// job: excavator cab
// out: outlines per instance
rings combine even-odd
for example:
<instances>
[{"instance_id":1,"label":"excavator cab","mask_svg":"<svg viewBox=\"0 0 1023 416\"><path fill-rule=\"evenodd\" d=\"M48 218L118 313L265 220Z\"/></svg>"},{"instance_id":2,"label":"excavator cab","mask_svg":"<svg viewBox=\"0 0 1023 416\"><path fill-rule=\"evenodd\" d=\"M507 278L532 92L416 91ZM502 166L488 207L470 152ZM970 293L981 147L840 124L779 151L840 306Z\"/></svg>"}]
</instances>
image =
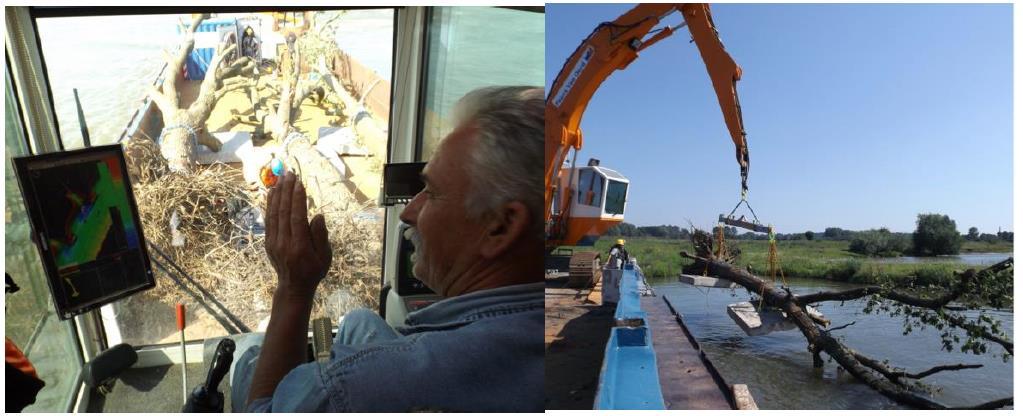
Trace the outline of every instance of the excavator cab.
<instances>
[{"instance_id":1,"label":"excavator cab","mask_svg":"<svg viewBox=\"0 0 1023 416\"><path fill-rule=\"evenodd\" d=\"M563 206L562 198L566 197L565 190L573 190L567 210L559 215L567 215L567 219L563 221L565 225L563 241L565 245L592 246L600 236L612 227L623 221L629 187L629 179L617 171L591 163L590 166L563 169L559 177L560 185L555 194L555 206Z\"/></svg>"}]
</instances>

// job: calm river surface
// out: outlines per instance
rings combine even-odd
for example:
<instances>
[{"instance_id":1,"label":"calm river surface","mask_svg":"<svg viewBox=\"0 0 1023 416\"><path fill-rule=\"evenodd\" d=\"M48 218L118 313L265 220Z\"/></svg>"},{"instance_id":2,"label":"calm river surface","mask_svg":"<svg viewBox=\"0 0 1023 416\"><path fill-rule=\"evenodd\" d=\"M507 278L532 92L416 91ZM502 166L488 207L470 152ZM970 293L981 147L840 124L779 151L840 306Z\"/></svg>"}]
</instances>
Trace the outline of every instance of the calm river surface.
<instances>
[{"instance_id":1,"label":"calm river surface","mask_svg":"<svg viewBox=\"0 0 1023 416\"><path fill-rule=\"evenodd\" d=\"M1013 253L963 253L965 254L928 257L918 257L908 256L889 258L881 258L871 260L879 263L904 264L935 263L960 263L972 266L989 266L997 263L1010 257Z\"/></svg>"},{"instance_id":2,"label":"calm river surface","mask_svg":"<svg viewBox=\"0 0 1023 416\"><path fill-rule=\"evenodd\" d=\"M726 314L726 305L749 300L748 292L741 290L697 288L679 283L660 279L651 281L658 296L664 295L683 316L686 323L728 383L743 383L748 385L759 407L763 409L881 409L900 408L895 403L861 383L844 371L836 371L837 363L827 361L823 373L815 373L805 339L798 330L773 333L765 336L748 337ZM990 344L986 355L949 353L942 350L938 331L928 328L902 336L902 319L863 313L864 301L851 301L841 305L835 302L824 303L818 309L837 326L856 321L855 325L838 331L846 345L880 360L888 359L892 365L917 372L942 364L965 363L983 363L983 368L939 373L925 378L930 385L940 387L933 399L947 405L956 406L976 404L1012 395L1012 360L1003 363L1001 356L1002 348L996 344ZM808 279L789 279L790 286L798 293L856 287L850 284ZM992 311L992 315L1000 319L1011 335L1013 317L1010 311Z\"/></svg>"}]
</instances>

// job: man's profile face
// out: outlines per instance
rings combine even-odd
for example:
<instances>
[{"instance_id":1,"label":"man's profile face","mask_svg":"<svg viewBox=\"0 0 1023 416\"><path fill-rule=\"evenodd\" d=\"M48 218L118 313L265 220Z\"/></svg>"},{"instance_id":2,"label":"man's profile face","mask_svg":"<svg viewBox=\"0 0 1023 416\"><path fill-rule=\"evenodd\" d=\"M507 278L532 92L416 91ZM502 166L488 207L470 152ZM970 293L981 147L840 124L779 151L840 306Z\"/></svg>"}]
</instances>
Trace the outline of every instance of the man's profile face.
<instances>
[{"instance_id":1,"label":"man's profile face","mask_svg":"<svg viewBox=\"0 0 1023 416\"><path fill-rule=\"evenodd\" d=\"M476 140L473 128L460 127L443 140L422 173L426 187L409 204L400 215L402 221L412 226L412 233L418 233L418 238L412 238L415 248L414 275L434 291L446 297L456 295L450 292L452 284L462 276L473 262L479 258L477 246L484 229L480 222L469 219L465 207L470 184L467 169L468 159Z\"/></svg>"}]
</instances>

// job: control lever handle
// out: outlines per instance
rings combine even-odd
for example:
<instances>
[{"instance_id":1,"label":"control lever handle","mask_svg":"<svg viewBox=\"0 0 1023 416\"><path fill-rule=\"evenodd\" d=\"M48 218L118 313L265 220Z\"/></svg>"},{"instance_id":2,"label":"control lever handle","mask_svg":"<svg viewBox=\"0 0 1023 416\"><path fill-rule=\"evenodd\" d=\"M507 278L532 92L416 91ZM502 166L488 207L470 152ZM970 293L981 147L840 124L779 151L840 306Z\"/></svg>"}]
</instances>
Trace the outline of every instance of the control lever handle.
<instances>
[{"instance_id":1,"label":"control lever handle","mask_svg":"<svg viewBox=\"0 0 1023 416\"><path fill-rule=\"evenodd\" d=\"M222 413L224 409L224 394L217 390L221 382L228 372L233 361L233 356L235 349L235 342L228 338L224 338L218 344L210 365L205 382L194 389L184 407L183 412L188 413Z\"/></svg>"},{"instance_id":2,"label":"control lever handle","mask_svg":"<svg viewBox=\"0 0 1023 416\"><path fill-rule=\"evenodd\" d=\"M203 387L208 392L213 392L217 391L219 385L228 372L233 361L233 356L235 349L235 343L230 338L225 338L219 342L217 348L213 357L211 367L207 375L207 379Z\"/></svg>"}]
</instances>

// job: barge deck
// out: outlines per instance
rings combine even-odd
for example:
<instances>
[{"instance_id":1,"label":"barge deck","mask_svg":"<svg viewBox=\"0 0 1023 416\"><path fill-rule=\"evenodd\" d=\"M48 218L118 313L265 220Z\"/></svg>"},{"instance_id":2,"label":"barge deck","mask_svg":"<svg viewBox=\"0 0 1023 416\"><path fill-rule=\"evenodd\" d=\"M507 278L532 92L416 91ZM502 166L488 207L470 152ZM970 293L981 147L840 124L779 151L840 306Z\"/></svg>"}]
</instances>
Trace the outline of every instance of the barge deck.
<instances>
[{"instance_id":1,"label":"barge deck","mask_svg":"<svg viewBox=\"0 0 1023 416\"><path fill-rule=\"evenodd\" d=\"M689 332L682 318L663 297L640 295L646 292L641 270L633 263L624 272L620 281L610 282L614 287L609 291L620 291L620 298L618 303L604 303L600 282L592 289L569 289L563 280L548 280L545 295L545 371L546 408L553 410L618 409L656 409L679 410L720 409L757 409L745 385L729 385L717 372L712 363L701 350L698 342Z\"/></svg>"}]
</instances>

